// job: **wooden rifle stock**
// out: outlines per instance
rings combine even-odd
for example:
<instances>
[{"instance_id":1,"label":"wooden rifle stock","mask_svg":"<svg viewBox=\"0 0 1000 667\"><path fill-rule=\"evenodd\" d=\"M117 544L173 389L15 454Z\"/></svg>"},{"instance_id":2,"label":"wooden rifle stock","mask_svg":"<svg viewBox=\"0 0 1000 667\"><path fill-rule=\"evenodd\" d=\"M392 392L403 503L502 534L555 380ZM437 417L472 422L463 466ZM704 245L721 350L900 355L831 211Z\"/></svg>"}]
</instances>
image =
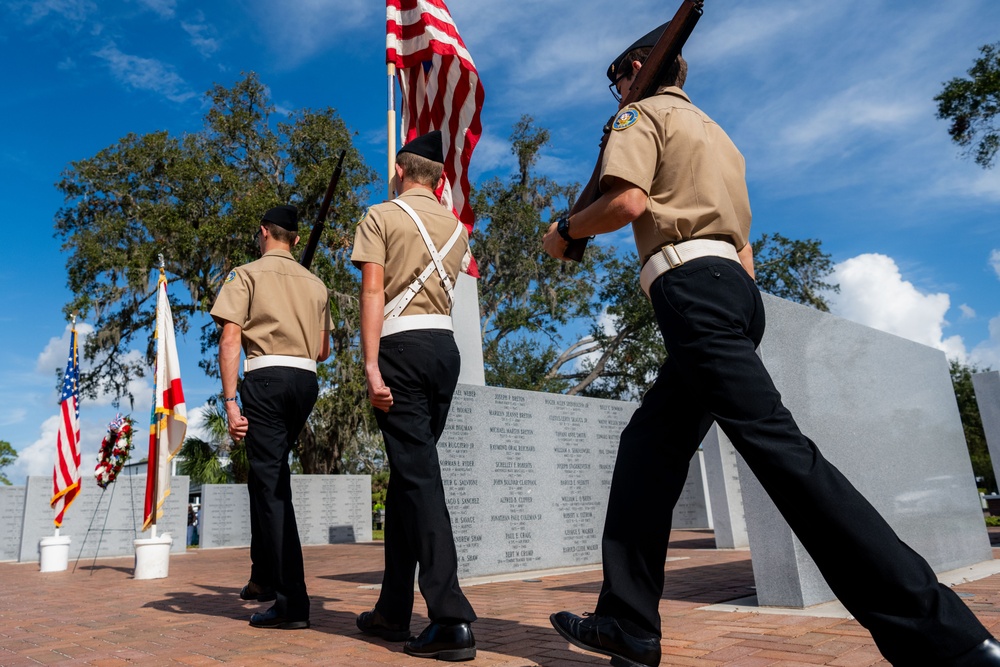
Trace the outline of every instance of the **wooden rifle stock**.
<instances>
[{"instance_id":1,"label":"wooden rifle stock","mask_svg":"<svg viewBox=\"0 0 1000 667\"><path fill-rule=\"evenodd\" d=\"M307 269L311 266L314 255L319 243L338 183L342 173L342 167L346 152L342 150L339 157L337 165L324 196L316 223L312 229L307 243L300 258L300 264Z\"/></svg>"},{"instance_id":2,"label":"wooden rifle stock","mask_svg":"<svg viewBox=\"0 0 1000 667\"><path fill-rule=\"evenodd\" d=\"M683 0L675 15L657 42L639 70L629 91L621 103L619 109L655 94L661 74L673 64L690 35L703 12L703 0ZM569 212L571 216L588 207L600 197L600 176L604 152L615 116L613 116L604 127L598 159L591 177ZM576 261L582 260L589 238L585 237L570 242L565 253L566 258ZM622 65L631 67L630 63Z\"/></svg>"}]
</instances>

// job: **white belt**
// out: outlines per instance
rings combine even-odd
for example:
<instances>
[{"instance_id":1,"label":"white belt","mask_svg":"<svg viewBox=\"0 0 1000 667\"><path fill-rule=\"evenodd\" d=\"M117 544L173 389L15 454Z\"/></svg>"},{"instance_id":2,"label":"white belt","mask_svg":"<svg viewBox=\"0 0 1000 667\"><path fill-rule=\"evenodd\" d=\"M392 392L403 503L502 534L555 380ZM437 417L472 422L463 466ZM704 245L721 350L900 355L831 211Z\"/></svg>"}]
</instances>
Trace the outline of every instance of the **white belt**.
<instances>
[{"instance_id":1,"label":"white belt","mask_svg":"<svg viewBox=\"0 0 1000 667\"><path fill-rule=\"evenodd\" d=\"M244 373L267 367L277 366L297 368L315 373L317 368L317 362L314 360L298 357L282 355L264 355L249 359L244 360Z\"/></svg>"},{"instance_id":2,"label":"white belt","mask_svg":"<svg viewBox=\"0 0 1000 667\"><path fill-rule=\"evenodd\" d=\"M381 336L383 337L404 331L426 329L437 329L453 331L453 324L451 315L429 314L422 315L401 316L383 320Z\"/></svg>"},{"instance_id":3,"label":"white belt","mask_svg":"<svg viewBox=\"0 0 1000 667\"><path fill-rule=\"evenodd\" d=\"M669 244L663 247L649 258L642 268L640 275L640 284L645 294L649 297L649 290L654 281L662 274L687 262L694 259L707 256L717 256L739 262L739 257L735 248L730 242L726 241L707 239L695 239L676 244Z\"/></svg>"}]
</instances>

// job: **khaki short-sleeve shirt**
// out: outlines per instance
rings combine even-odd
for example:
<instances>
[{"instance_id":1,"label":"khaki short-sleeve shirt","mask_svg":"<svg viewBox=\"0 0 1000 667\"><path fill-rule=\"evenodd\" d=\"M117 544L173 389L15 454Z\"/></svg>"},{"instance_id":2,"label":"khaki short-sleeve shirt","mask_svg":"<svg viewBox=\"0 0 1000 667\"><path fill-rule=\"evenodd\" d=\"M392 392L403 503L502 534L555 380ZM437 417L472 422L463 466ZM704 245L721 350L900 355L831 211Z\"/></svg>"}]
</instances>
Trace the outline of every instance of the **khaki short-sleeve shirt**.
<instances>
[{"instance_id":1,"label":"khaki short-sleeve shirt","mask_svg":"<svg viewBox=\"0 0 1000 667\"><path fill-rule=\"evenodd\" d=\"M242 345L248 360L263 355L283 355L315 360L320 356L324 337L333 329L327 288L321 280L298 263L287 250L270 250L258 260L236 268L228 275L211 311L212 317L220 326L230 321L242 327Z\"/></svg>"},{"instance_id":2,"label":"khaki short-sleeve shirt","mask_svg":"<svg viewBox=\"0 0 1000 667\"><path fill-rule=\"evenodd\" d=\"M751 214L745 176L744 158L721 127L694 105L679 87L661 88L657 94L625 108L615 117L605 150L601 171L601 188L606 190L612 177L618 177L644 190L649 196L646 210L631 224L641 265L663 245L699 238L729 240L740 251L749 239Z\"/></svg>"},{"instance_id":3,"label":"khaki short-sleeve shirt","mask_svg":"<svg viewBox=\"0 0 1000 667\"><path fill-rule=\"evenodd\" d=\"M371 262L384 266L384 294L386 304L403 292L431 261L431 255L414 221L396 204L385 202L371 207L357 228L351 259L355 265ZM432 192L419 188L412 188L400 196L419 216L436 248L440 251L460 223L451 212L439 203ZM451 315L451 310L447 293L436 270L426 280L423 288L403 311L402 315ZM460 271L468 266L469 250L468 232L462 227L460 237L443 260L445 270L454 286Z\"/></svg>"}]
</instances>

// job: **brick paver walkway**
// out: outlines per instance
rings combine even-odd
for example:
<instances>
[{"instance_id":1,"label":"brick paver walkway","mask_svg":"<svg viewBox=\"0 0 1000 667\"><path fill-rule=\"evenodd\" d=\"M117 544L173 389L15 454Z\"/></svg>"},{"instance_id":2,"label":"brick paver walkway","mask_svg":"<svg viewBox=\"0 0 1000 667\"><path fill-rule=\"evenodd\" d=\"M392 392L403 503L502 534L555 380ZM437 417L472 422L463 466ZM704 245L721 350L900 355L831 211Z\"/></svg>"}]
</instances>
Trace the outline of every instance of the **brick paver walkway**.
<instances>
[{"instance_id":1,"label":"brick paver walkway","mask_svg":"<svg viewBox=\"0 0 1000 667\"><path fill-rule=\"evenodd\" d=\"M355 627L355 615L374 606L382 565L381 543L305 547L307 581L312 601L312 629L301 631L260 630L247 626L248 615L267 606L242 602L237 595L249 572L248 549L194 550L171 557L168 579L134 581L130 557L72 563L66 573L39 573L37 564L0 563L0 665L72 664L103 665L147 664L408 665L445 664L405 656L402 645L364 636ZM710 532L674 532L662 601L664 666L799 667L818 665L861 667L884 665L868 633L851 619L706 610L704 606L752 595L753 577L748 551L714 551ZM474 627L480 652L473 664L482 667L582 667L608 664L607 659L571 648L549 627L548 614L565 608L580 613L592 609L601 583L599 570L469 586L465 589L480 618ZM955 587L988 628L1000 633L1000 574ZM419 594L412 630L419 632L427 621Z\"/></svg>"}]
</instances>

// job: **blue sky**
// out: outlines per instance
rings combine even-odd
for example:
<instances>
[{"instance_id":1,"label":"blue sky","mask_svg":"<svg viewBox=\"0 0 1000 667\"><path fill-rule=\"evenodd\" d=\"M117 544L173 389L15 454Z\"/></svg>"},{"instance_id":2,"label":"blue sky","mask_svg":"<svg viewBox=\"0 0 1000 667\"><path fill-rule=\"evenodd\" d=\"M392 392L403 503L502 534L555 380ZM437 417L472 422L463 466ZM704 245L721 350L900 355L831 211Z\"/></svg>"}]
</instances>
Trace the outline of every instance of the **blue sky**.
<instances>
[{"instance_id":1,"label":"blue sky","mask_svg":"<svg viewBox=\"0 0 1000 667\"><path fill-rule=\"evenodd\" d=\"M819 238L835 260L842 293L834 299L834 313L943 350L952 358L1000 369L1000 170L985 171L960 157L932 100L947 79L965 75L983 44L1000 40L1000 4L993 0L940 2L712 0L684 53L691 64L687 92L732 135L746 158L754 217L753 236L775 231L794 238ZM0 186L9 248L0 268L0 433L21 455L9 476L19 484L27 474L50 474L54 449L58 369L65 363L69 338L61 307L70 299L59 241L53 237L53 216L63 202L54 185L69 162L89 157L129 133L196 131L206 108L203 93L215 84L231 85L245 71L256 70L279 110L333 106L357 134L355 143L376 170L385 164L384 4L376 1L320 0L280 3L267 0L0 0ZM526 113L553 134L537 168L561 182L586 181L593 166L601 127L615 109L604 74L608 62L636 37L670 17L674 4L639 0L624 5L590 0L451 0L449 7L479 70L486 92L484 134L472 162L472 179L511 173L515 166L507 142L513 122ZM82 404L84 474L89 475L100 440L115 411L106 397ZM187 405L198 406L218 388L197 369L197 340L180 340ZM149 409L149 381L137 378L134 415L142 424ZM606 240L633 253L627 228Z\"/></svg>"}]
</instances>

